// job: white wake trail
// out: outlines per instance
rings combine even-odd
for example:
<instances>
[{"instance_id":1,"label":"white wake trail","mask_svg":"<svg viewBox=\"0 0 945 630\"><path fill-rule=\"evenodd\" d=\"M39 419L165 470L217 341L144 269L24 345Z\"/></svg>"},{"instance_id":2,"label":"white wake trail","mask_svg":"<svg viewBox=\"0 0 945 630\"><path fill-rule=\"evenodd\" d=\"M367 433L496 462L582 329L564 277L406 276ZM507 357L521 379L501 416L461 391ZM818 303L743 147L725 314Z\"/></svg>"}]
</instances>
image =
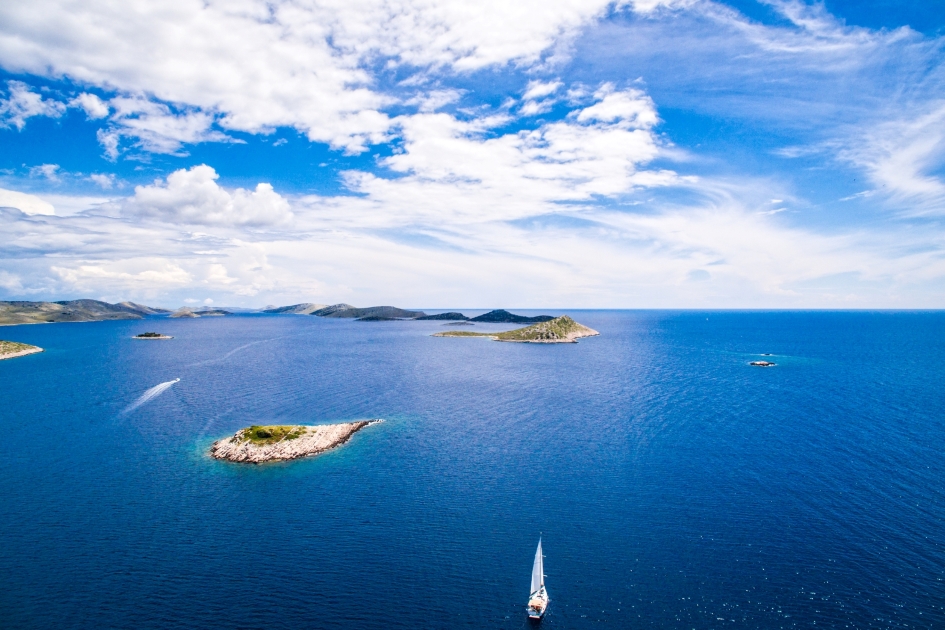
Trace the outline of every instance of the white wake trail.
<instances>
[{"instance_id":1,"label":"white wake trail","mask_svg":"<svg viewBox=\"0 0 945 630\"><path fill-rule=\"evenodd\" d=\"M149 401L158 396L180 380L180 377L171 381L161 383L149 389L123 411L122 414L128 414Z\"/></svg>"}]
</instances>

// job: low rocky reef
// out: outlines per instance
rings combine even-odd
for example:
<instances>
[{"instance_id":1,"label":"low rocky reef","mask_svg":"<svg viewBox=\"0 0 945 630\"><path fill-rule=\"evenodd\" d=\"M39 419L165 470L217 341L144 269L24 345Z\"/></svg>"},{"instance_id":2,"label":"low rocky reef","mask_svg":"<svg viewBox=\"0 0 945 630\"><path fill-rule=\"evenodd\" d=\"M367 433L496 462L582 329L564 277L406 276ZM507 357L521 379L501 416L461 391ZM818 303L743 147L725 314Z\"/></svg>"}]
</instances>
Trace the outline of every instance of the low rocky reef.
<instances>
[{"instance_id":1,"label":"low rocky reef","mask_svg":"<svg viewBox=\"0 0 945 630\"><path fill-rule=\"evenodd\" d=\"M32 354L44 352L43 348L23 343L0 340L0 360L15 358Z\"/></svg>"},{"instance_id":2,"label":"low rocky reef","mask_svg":"<svg viewBox=\"0 0 945 630\"><path fill-rule=\"evenodd\" d=\"M467 331L448 331L436 333L432 336L439 337L479 337L490 338L497 341L528 343L575 343L580 338L600 335L598 331L591 329L576 322L568 316L563 316L529 326L509 331L494 333L483 333Z\"/></svg>"},{"instance_id":3,"label":"low rocky reef","mask_svg":"<svg viewBox=\"0 0 945 630\"><path fill-rule=\"evenodd\" d=\"M357 432L366 427L384 421L380 419L316 426L302 425L272 425L262 426L256 425L237 431L234 436L215 441L210 449L210 456L217 459L243 463L260 463L295 459L319 454L335 448L345 443Z\"/></svg>"},{"instance_id":4,"label":"low rocky reef","mask_svg":"<svg viewBox=\"0 0 945 630\"><path fill-rule=\"evenodd\" d=\"M135 339L148 339L167 340L172 339L174 337L155 332L145 332L132 337Z\"/></svg>"}]
</instances>

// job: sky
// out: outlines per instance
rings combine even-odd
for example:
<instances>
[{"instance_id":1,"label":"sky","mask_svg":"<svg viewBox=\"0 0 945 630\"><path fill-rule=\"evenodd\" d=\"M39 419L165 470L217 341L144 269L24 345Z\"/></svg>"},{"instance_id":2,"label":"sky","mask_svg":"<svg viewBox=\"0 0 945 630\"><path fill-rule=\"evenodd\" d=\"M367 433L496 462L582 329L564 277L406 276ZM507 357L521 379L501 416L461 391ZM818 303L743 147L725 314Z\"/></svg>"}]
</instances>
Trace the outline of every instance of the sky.
<instances>
[{"instance_id":1,"label":"sky","mask_svg":"<svg viewBox=\"0 0 945 630\"><path fill-rule=\"evenodd\" d=\"M0 4L0 300L104 299L162 306L203 305L258 307L306 302L434 308L945 308L945 5L937 1L574 0L462 1L424 0L183 0L173 1L35 0Z\"/></svg>"}]
</instances>

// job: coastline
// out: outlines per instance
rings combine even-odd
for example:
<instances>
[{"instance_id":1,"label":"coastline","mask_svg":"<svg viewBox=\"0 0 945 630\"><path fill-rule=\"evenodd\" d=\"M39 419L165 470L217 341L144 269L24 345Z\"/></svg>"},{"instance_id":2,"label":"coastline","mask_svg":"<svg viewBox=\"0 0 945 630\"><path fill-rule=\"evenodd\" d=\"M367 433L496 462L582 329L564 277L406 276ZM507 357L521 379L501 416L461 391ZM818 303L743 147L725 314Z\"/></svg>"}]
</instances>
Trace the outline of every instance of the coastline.
<instances>
[{"instance_id":1,"label":"coastline","mask_svg":"<svg viewBox=\"0 0 945 630\"><path fill-rule=\"evenodd\" d=\"M41 353L45 351L44 349L36 346L31 346L31 347L18 351L10 353L0 353L0 360L11 359L38 353Z\"/></svg>"}]
</instances>

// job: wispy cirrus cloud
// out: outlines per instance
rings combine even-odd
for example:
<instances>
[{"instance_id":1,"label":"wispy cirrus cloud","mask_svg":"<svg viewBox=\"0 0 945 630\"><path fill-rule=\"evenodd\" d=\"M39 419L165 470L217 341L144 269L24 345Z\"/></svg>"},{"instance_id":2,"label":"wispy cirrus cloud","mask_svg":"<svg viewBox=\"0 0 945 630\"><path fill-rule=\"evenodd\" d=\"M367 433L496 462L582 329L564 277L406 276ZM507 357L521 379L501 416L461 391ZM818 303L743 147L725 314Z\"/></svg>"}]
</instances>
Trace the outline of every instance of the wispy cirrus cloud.
<instances>
[{"instance_id":1,"label":"wispy cirrus cloud","mask_svg":"<svg viewBox=\"0 0 945 630\"><path fill-rule=\"evenodd\" d=\"M0 100L0 126L12 126L22 130L28 119L37 116L57 118L63 115L66 109L65 105L54 99L46 98L31 89L26 83L19 81L7 81L7 98Z\"/></svg>"}]
</instances>

